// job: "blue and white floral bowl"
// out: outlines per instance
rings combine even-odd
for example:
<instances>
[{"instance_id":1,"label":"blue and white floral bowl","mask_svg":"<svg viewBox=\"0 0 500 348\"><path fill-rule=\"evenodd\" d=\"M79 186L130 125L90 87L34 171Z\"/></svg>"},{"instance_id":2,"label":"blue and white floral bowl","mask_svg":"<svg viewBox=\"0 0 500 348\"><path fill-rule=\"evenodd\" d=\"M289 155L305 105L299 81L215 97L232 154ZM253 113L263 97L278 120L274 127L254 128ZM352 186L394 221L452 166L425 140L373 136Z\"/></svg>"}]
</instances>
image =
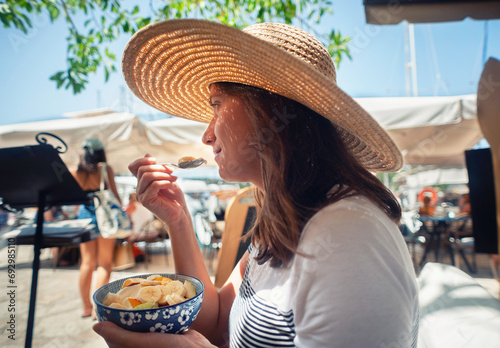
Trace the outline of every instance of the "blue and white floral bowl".
<instances>
[{"instance_id":1,"label":"blue and white floral bowl","mask_svg":"<svg viewBox=\"0 0 500 348\"><path fill-rule=\"evenodd\" d=\"M108 292L117 293L121 288L126 279L133 278L146 278L152 274L136 275L114 281L107 284L97 290L94 294L93 299L96 306L97 317L99 321L110 321L122 328L130 331L141 332L180 333L187 330L196 318L200 310L203 298L204 285L201 281L191 276L177 274L155 273L154 274L183 282L187 280L192 283L196 291L197 295L187 301L171 306L167 306L150 309L121 309L109 307L101 304Z\"/></svg>"}]
</instances>

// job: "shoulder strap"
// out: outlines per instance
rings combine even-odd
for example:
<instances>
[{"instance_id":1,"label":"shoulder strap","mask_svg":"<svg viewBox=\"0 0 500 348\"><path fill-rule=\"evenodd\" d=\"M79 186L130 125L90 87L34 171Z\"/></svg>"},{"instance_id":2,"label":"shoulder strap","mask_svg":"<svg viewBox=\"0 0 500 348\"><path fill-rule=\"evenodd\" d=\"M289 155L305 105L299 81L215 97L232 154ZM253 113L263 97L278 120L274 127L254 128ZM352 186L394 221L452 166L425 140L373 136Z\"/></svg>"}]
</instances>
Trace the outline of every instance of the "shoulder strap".
<instances>
[{"instance_id":1,"label":"shoulder strap","mask_svg":"<svg viewBox=\"0 0 500 348\"><path fill-rule=\"evenodd\" d=\"M107 184L108 188L110 187L107 169L107 165L106 162L103 162L100 169L100 190L103 191L105 190L105 183Z\"/></svg>"}]
</instances>

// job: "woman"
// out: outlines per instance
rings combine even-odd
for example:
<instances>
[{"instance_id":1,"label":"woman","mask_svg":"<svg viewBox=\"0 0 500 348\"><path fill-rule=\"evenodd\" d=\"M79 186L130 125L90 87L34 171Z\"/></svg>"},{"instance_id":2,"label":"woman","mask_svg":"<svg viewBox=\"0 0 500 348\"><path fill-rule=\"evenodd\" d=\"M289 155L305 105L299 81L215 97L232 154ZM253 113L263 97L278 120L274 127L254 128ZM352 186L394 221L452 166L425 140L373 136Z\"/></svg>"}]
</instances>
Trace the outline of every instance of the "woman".
<instances>
[{"instance_id":1,"label":"woman","mask_svg":"<svg viewBox=\"0 0 500 348\"><path fill-rule=\"evenodd\" d=\"M176 272L193 275L205 283L205 293L201 311L191 328L184 335L138 334L125 331L108 322L96 324L93 328L112 346L132 347L141 343L153 347L185 347L221 345L256 347L294 346L307 347L348 347L415 346L418 323L418 303L416 279L409 255L396 223L401 215L400 207L392 194L368 171L395 171L402 166L401 154L390 138L375 121L336 85L334 65L326 49L310 35L289 25L277 24L257 24L242 31L205 21L177 20L150 25L134 36L125 51L123 61L125 79L135 94L156 108L177 116L210 122L202 141L212 147L221 177L228 181L252 182L255 186L258 205L257 218L251 234L251 245L221 290L214 287L206 270L184 199L171 170L149 156L134 161L128 168L138 178L137 199L169 226Z\"/></svg>"},{"instance_id":2,"label":"woman","mask_svg":"<svg viewBox=\"0 0 500 348\"><path fill-rule=\"evenodd\" d=\"M115 239L105 239L100 236L96 239L85 243L80 244L81 260L79 279L79 285L83 306L82 318L95 316L90 298L90 292L92 276L97 264L97 270L96 287L99 288L109 282L114 254ZM103 144L97 139L88 139L81 145L85 153L81 156L77 169L73 174L76 180L84 191L89 192L99 191L100 187L101 175L100 177L101 166L106 163L106 157ZM81 219L91 218L97 232L99 232L96 219L95 208L93 204L91 205L81 205L79 209L78 218ZM114 180L114 173L110 165L106 165L110 186L109 187L121 203Z\"/></svg>"}]
</instances>

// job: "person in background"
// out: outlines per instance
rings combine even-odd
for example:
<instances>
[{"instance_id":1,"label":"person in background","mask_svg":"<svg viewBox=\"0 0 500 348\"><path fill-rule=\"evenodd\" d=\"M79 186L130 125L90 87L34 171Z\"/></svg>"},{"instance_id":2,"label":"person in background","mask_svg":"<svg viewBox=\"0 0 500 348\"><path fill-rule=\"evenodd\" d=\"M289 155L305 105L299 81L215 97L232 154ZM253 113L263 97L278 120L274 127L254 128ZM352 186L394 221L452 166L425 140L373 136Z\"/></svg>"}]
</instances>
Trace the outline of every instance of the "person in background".
<instances>
[{"instance_id":1,"label":"person in background","mask_svg":"<svg viewBox=\"0 0 500 348\"><path fill-rule=\"evenodd\" d=\"M44 221L55 221L67 219L69 218L69 214L63 210L61 206L52 206L44 212ZM53 259L56 259L56 266L68 266L69 262L61 258L61 254L62 248L60 247L52 247L51 250Z\"/></svg>"},{"instance_id":2,"label":"person in background","mask_svg":"<svg viewBox=\"0 0 500 348\"><path fill-rule=\"evenodd\" d=\"M146 224L148 222L153 219L154 215L137 201L136 197L136 193L131 193L129 196L129 202L124 209L129 216L131 220L133 232L133 235L127 238L128 242L132 243L134 258L136 262L144 261L144 253L137 245L136 241L141 239L143 233L142 229Z\"/></svg>"},{"instance_id":3,"label":"person in background","mask_svg":"<svg viewBox=\"0 0 500 348\"><path fill-rule=\"evenodd\" d=\"M467 192L466 194L463 194L460 200L459 205L459 214L462 216L470 216L471 210L470 200L470 196Z\"/></svg>"},{"instance_id":4,"label":"person in background","mask_svg":"<svg viewBox=\"0 0 500 348\"><path fill-rule=\"evenodd\" d=\"M97 239L80 244L81 261L79 279L79 286L83 307L82 318L93 316L95 318L90 297L90 292L93 272L97 268L96 289L109 282L111 272L114 253L115 239L108 239L98 236ZM106 156L103 144L97 139L88 139L83 142L82 147L84 153L80 156L80 160L77 169L72 173L78 183L85 192L94 192L100 190L100 167L107 162ZM84 219L91 218L97 233L100 233L97 224L94 203L80 206L77 219ZM107 163L106 167L110 185L109 189L113 192L121 203L114 179L114 173L111 166Z\"/></svg>"},{"instance_id":5,"label":"person in background","mask_svg":"<svg viewBox=\"0 0 500 348\"><path fill-rule=\"evenodd\" d=\"M145 224L154 218L154 215L139 202L137 201L136 197L136 193L131 193L129 196L129 202L125 208L125 210L131 219L132 225L133 230L136 235L140 234Z\"/></svg>"},{"instance_id":6,"label":"person in background","mask_svg":"<svg viewBox=\"0 0 500 348\"><path fill-rule=\"evenodd\" d=\"M208 347L229 345L233 347L415 347L418 328L418 287L410 255L397 225L401 216L401 209L395 197L371 172L396 171L403 165L402 156L392 140L370 115L336 85L334 64L326 48L311 35L290 25L275 23L263 23L250 26L243 31L212 22L196 20L173 20L150 25L135 34L124 53L123 66L125 79L135 93L151 105L170 114L209 123L201 141L211 147L222 179L232 182L251 182L256 188L257 216L251 232L251 245L221 290L215 287L205 266L183 194L171 169L148 155L131 163L128 168L137 178L137 199L167 225L177 273L192 275L206 285L201 310L192 326L185 334L137 333L124 330L109 322L96 323L94 330L104 338L110 347Z\"/></svg>"},{"instance_id":7,"label":"person in background","mask_svg":"<svg viewBox=\"0 0 500 348\"><path fill-rule=\"evenodd\" d=\"M427 196L426 195L423 199L423 204L420 208L419 211L419 215L422 217L429 217L434 215L435 213L436 208L435 206L431 204L431 197Z\"/></svg>"}]
</instances>

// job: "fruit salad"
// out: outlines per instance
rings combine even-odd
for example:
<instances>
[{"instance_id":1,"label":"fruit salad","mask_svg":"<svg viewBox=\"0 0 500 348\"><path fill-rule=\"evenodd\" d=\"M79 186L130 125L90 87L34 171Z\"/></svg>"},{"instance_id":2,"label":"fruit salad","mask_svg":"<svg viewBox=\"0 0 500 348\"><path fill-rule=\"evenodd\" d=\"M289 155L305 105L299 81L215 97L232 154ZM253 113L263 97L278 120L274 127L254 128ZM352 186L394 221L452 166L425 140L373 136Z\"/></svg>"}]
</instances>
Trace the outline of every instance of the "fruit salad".
<instances>
[{"instance_id":1,"label":"fruit salad","mask_svg":"<svg viewBox=\"0 0 500 348\"><path fill-rule=\"evenodd\" d=\"M183 282L158 275L153 275L146 278L129 278L123 283L122 288L116 293L108 293L103 300L103 305L114 308L127 309L147 309L156 308L162 306L171 306L185 301L197 295L194 285L187 280Z\"/></svg>"}]
</instances>

